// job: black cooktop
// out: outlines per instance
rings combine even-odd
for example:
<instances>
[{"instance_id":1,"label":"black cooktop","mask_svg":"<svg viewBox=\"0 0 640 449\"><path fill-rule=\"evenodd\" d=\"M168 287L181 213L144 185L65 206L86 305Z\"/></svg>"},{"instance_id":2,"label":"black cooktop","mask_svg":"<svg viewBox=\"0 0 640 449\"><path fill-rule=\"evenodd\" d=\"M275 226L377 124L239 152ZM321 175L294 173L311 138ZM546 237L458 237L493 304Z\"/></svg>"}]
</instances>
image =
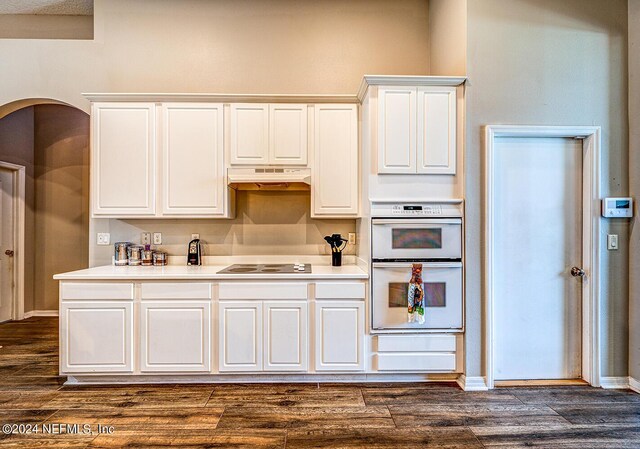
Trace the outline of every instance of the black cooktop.
<instances>
[{"instance_id":1,"label":"black cooktop","mask_svg":"<svg viewBox=\"0 0 640 449\"><path fill-rule=\"evenodd\" d=\"M306 273L311 273L311 264L234 264L219 271L218 274L283 274Z\"/></svg>"}]
</instances>

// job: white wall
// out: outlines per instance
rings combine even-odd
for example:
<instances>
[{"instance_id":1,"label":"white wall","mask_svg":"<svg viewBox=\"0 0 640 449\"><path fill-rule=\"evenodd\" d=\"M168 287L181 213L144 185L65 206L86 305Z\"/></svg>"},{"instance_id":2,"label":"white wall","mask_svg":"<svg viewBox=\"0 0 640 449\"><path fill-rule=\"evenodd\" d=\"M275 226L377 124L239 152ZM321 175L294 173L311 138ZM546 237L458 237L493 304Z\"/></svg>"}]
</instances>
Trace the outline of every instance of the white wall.
<instances>
[{"instance_id":1,"label":"white wall","mask_svg":"<svg viewBox=\"0 0 640 449\"><path fill-rule=\"evenodd\" d=\"M481 248L483 243L480 237L482 213L482 126L489 124L564 125L602 125L602 196L626 195L628 190L628 172L626 166L628 156L627 91L627 1L623 0L475 0L468 3L468 29L467 144L465 166L467 236L466 241L467 276L466 281L466 367L468 376L478 376L484 373L483 358L483 320ZM602 376L626 376L628 345L628 223L624 221L602 220L602 227L602 316ZM606 235L609 231L620 235L620 251L611 252L606 251Z\"/></svg>"},{"instance_id":2,"label":"white wall","mask_svg":"<svg viewBox=\"0 0 640 449\"><path fill-rule=\"evenodd\" d=\"M629 10L628 26L629 32L629 122L630 129L629 162L628 166L629 174L630 194L638 201L640 197L640 26L640 0L629 0L628 6ZM629 271L630 275L629 298L630 302L629 325L630 332L629 355L629 375L640 382L640 234L638 208L636 204L636 215L632 222L630 244Z\"/></svg>"}]
</instances>

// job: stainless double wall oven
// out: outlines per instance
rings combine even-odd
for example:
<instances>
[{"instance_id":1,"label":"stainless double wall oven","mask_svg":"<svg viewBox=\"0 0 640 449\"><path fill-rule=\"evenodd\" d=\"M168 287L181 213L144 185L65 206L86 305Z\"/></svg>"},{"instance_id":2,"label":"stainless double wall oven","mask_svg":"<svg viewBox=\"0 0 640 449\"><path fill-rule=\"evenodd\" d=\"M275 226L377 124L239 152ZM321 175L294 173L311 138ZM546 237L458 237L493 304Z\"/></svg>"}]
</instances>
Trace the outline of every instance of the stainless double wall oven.
<instances>
[{"instance_id":1,"label":"stainless double wall oven","mask_svg":"<svg viewBox=\"0 0 640 449\"><path fill-rule=\"evenodd\" d=\"M463 330L463 318L462 203L442 203L420 202L405 203L385 202L373 202L371 226L372 260L372 332L417 332ZM413 263L421 263L423 267L423 280L426 304L425 323L409 323L407 319L407 290Z\"/></svg>"}]
</instances>

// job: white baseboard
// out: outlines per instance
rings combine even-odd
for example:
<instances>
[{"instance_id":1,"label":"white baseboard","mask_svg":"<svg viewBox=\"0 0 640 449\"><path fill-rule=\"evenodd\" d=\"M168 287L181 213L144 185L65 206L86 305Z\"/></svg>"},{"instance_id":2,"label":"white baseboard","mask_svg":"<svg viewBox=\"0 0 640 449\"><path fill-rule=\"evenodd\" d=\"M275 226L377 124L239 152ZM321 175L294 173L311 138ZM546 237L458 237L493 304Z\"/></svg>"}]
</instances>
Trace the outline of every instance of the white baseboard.
<instances>
[{"instance_id":1,"label":"white baseboard","mask_svg":"<svg viewBox=\"0 0 640 449\"><path fill-rule=\"evenodd\" d=\"M629 389L629 377L601 377L600 382L600 387L604 389Z\"/></svg>"},{"instance_id":2,"label":"white baseboard","mask_svg":"<svg viewBox=\"0 0 640 449\"><path fill-rule=\"evenodd\" d=\"M458 377L457 381L458 385L465 391L487 391L488 389L486 382L484 377L468 377L463 374Z\"/></svg>"},{"instance_id":3,"label":"white baseboard","mask_svg":"<svg viewBox=\"0 0 640 449\"><path fill-rule=\"evenodd\" d=\"M629 377L629 388L633 391L640 394L640 381L639 381L632 377Z\"/></svg>"},{"instance_id":4,"label":"white baseboard","mask_svg":"<svg viewBox=\"0 0 640 449\"><path fill-rule=\"evenodd\" d=\"M56 317L60 316L58 310L33 310L35 311L26 312L24 315L24 319L30 318L33 317Z\"/></svg>"}]
</instances>

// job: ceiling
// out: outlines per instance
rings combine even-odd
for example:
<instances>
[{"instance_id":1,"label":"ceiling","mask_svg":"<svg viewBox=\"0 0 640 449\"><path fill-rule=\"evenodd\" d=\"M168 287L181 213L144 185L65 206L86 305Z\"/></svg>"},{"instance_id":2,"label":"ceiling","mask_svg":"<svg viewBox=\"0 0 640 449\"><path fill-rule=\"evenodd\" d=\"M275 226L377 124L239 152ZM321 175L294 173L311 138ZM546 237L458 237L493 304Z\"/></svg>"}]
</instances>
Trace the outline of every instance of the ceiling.
<instances>
[{"instance_id":1,"label":"ceiling","mask_svg":"<svg viewBox=\"0 0 640 449\"><path fill-rule=\"evenodd\" d=\"M93 0L2 0L0 3L0 14L31 14L54 15L93 15Z\"/></svg>"}]
</instances>

